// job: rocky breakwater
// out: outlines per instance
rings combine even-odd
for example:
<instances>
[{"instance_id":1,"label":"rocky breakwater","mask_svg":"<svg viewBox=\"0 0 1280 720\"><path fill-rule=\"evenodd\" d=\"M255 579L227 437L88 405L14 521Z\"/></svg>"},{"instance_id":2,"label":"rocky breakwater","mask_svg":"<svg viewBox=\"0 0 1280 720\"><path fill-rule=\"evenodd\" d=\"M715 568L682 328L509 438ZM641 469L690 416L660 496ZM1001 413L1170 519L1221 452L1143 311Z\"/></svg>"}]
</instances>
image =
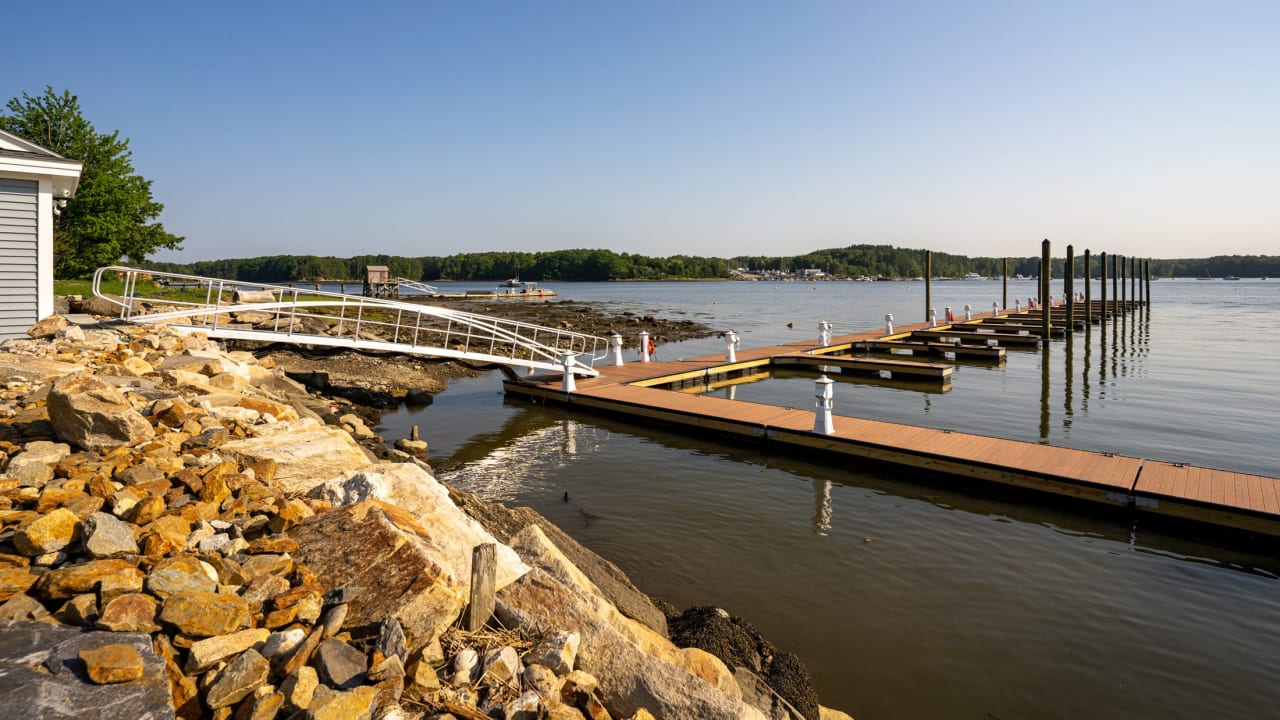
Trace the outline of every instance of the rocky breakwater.
<instances>
[{"instance_id":1,"label":"rocky breakwater","mask_svg":"<svg viewBox=\"0 0 1280 720\"><path fill-rule=\"evenodd\" d=\"M32 340L9 340L0 350L0 717L75 718L553 718L566 720L799 717L798 711L756 689L744 697L741 680L720 660L703 650L676 647L662 632L626 616L557 546L558 531L532 524L499 543L418 460L397 451L368 452L344 428L323 424L301 387L247 353L225 352L200 334L180 335L161 327L83 330L55 316L31 328ZM493 544L496 612L484 629L464 633L458 622L471 597L473 549ZM822 708L821 717L845 717Z\"/></svg>"}]
</instances>

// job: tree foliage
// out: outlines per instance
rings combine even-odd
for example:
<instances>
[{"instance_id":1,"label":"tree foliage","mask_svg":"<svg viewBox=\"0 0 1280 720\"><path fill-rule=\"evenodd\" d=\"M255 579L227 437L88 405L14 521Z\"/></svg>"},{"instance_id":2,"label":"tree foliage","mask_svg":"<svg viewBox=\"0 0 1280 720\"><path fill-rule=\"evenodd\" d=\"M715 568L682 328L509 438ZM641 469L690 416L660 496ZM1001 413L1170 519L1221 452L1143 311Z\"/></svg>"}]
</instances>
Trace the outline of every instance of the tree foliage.
<instances>
[{"instance_id":1,"label":"tree foliage","mask_svg":"<svg viewBox=\"0 0 1280 720\"><path fill-rule=\"evenodd\" d=\"M47 86L42 95L34 97L26 93L8 101L0 118L0 128L84 164L77 192L54 221L54 275L61 278L85 277L101 266L117 263L124 257L131 263L142 263L148 255L160 249L180 249L183 238L169 233L157 220L164 207L152 197L151 182L135 172L128 138L121 139L118 131L99 133L83 115L77 97L66 91L59 94Z\"/></svg>"}]
</instances>

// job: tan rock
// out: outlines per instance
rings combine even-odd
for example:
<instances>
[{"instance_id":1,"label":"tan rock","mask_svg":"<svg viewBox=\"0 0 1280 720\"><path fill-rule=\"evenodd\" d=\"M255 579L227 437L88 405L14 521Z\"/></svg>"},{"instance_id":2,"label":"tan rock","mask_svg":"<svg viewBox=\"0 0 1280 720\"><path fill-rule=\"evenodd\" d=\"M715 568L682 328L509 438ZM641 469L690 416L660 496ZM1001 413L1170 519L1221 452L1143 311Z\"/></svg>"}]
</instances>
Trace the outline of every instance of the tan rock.
<instances>
[{"instance_id":1,"label":"tan rock","mask_svg":"<svg viewBox=\"0 0 1280 720\"><path fill-rule=\"evenodd\" d=\"M248 627L252 622L247 604L239 597L209 592L185 590L174 593L164 600L160 616L162 621L175 626L181 632L192 637L207 637L226 634Z\"/></svg>"},{"instance_id":2,"label":"tan rock","mask_svg":"<svg viewBox=\"0 0 1280 720\"><path fill-rule=\"evenodd\" d=\"M419 466L411 463L385 463L347 473L315 487L309 495L332 502L336 507L371 499L383 500L407 511L423 527L432 529L421 538L432 549L433 555L461 584L463 593L469 595L470 565L473 547L496 542L496 587L500 589L524 574L529 568L510 547L495 540L491 534L459 508L451 499L447 488Z\"/></svg>"},{"instance_id":3,"label":"tan rock","mask_svg":"<svg viewBox=\"0 0 1280 720\"><path fill-rule=\"evenodd\" d=\"M144 660L132 645L120 643L80 651L79 656L86 666L87 673L93 682L99 684L108 684L133 681L142 677L144 670Z\"/></svg>"},{"instance_id":4,"label":"tan rock","mask_svg":"<svg viewBox=\"0 0 1280 720\"><path fill-rule=\"evenodd\" d=\"M316 573L326 589L345 587L358 590L350 604L346 627L375 624L387 617L396 617L409 639L409 649L415 649L440 633L458 616L464 602L458 582L437 560L437 556L422 538L431 534L403 509L376 501L367 501L316 516L290 532L290 537L299 543L296 558Z\"/></svg>"},{"instance_id":5,"label":"tan rock","mask_svg":"<svg viewBox=\"0 0 1280 720\"><path fill-rule=\"evenodd\" d=\"M819 705L820 720L854 720L851 716L841 711Z\"/></svg>"},{"instance_id":6,"label":"tan rock","mask_svg":"<svg viewBox=\"0 0 1280 720\"><path fill-rule=\"evenodd\" d=\"M152 643L154 651L164 660L169 681L172 704L178 718L195 720L204 717L204 712L199 702L199 690L195 681L183 673L177 661L177 654L168 637L163 634L156 634Z\"/></svg>"},{"instance_id":7,"label":"tan rock","mask_svg":"<svg viewBox=\"0 0 1280 720\"><path fill-rule=\"evenodd\" d=\"M184 669L186 674L191 675L202 673L222 661L232 656L237 655L251 648L258 651L271 633L265 628L253 628L203 639L193 643L189 650L188 659Z\"/></svg>"},{"instance_id":8,"label":"tan rock","mask_svg":"<svg viewBox=\"0 0 1280 720\"><path fill-rule=\"evenodd\" d=\"M336 691L322 685L317 688L313 698L308 716L314 720L370 720L373 714L378 689L370 686L362 686L346 691Z\"/></svg>"},{"instance_id":9,"label":"tan rock","mask_svg":"<svg viewBox=\"0 0 1280 720\"><path fill-rule=\"evenodd\" d=\"M281 691L288 705L301 710L306 710L310 707L314 694L319 682L316 670L309 666L303 666L287 677L281 686Z\"/></svg>"},{"instance_id":10,"label":"tan rock","mask_svg":"<svg viewBox=\"0 0 1280 720\"><path fill-rule=\"evenodd\" d=\"M164 497L157 495L151 495L137 503L129 514L129 520L135 524L140 526L148 524L163 514L167 509Z\"/></svg>"},{"instance_id":11,"label":"tan rock","mask_svg":"<svg viewBox=\"0 0 1280 720\"><path fill-rule=\"evenodd\" d=\"M82 373L62 378L54 383L47 400L49 419L60 439L85 449L100 450L121 446L130 446L154 437L154 430L142 415L137 412L125 396L113 386L87 373Z\"/></svg>"},{"instance_id":12,"label":"tan rock","mask_svg":"<svg viewBox=\"0 0 1280 720\"><path fill-rule=\"evenodd\" d=\"M117 597L127 594L142 592L145 577L139 570L134 572L109 575L101 578L98 583L98 593L99 605L103 607Z\"/></svg>"},{"instance_id":13,"label":"tan rock","mask_svg":"<svg viewBox=\"0 0 1280 720\"><path fill-rule=\"evenodd\" d=\"M7 565L0 565L0 601L4 601L19 593L23 593L36 582L37 577L23 568Z\"/></svg>"},{"instance_id":14,"label":"tan rock","mask_svg":"<svg viewBox=\"0 0 1280 720\"><path fill-rule=\"evenodd\" d=\"M156 600L148 595L140 593L128 593L116 596L105 605L96 623L97 627L116 632L138 632L151 633L161 629L157 619L158 606Z\"/></svg>"},{"instance_id":15,"label":"tan rock","mask_svg":"<svg viewBox=\"0 0 1280 720\"><path fill-rule=\"evenodd\" d=\"M180 555L163 560L155 566L146 581L147 591L163 600L175 593L187 590L205 592L216 591L217 577L211 577L203 564L195 557L188 555Z\"/></svg>"},{"instance_id":16,"label":"tan rock","mask_svg":"<svg viewBox=\"0 0 1280 720\"><path fill-rule=\"evenodd\" d=\"M314 427L296 432L280 432L270 435L231 441L219 446L219 452L238 461L243 465L272 459L277 464L276 485L289 494L304 494L316 485L347 471L369 466L371 462L364 452L347 433L335 428ZM277 423L273 425L256 426L255 430L260 432L260 428L277 427L293 423ZM304 424L314 424L306 421L295 421Z\"/></svg>"},{"instance_id":17,"label":"tan rock","mask_svg":"<svg viewBox=\"0 0 1280 720\"><path fill-rule=\"evenodd\" d=\"M69 323L65 317L57 314L52 314L40 320L28 328L26 332L28 336L34 339L50 338L55 336L60 329L67 327Z\"/></svg>"},{"instance_id":18,"label":"tan rock","mask_svg":"<svg viewBox=\"0 0 1280 720\"><path fill-rule=\"evenodd\" d=\"M52 359L4 352L0 352L0 381L26 380L32 382L43 382L85 371L84 365Z\"/></svg>"},{"instance_id":19,"label":"tan rock","mask_svg":"<svg viewBox=\"0 0 1280 720\"><path fill-rule=\"evenodd\" d=\"M113 578L141 582L142 573L132 564L124 560L116 559L102 559L67 565L55 569L41 576L34 586L35 594L41 597L52 600L64 600L80 594L95 591L98 584L105 578Z\"/></svg>"},{"instance_id":20,"label":"tan rock","mask_svg":"<svg viewBox=\"0 0 1280 720\"><path fill-rule=\"evenodd\" d=\"M17 531L13 537L13 542L19 553L29 556L35 556L63 549L78 539L81 529L81 522L75 514L64 508L59 508L40 517Z\"/></svg>"},{"instance_id":21,"label":"tan rock","mask_svg":"<svg viewBox=\"0 0 1280 720\"><path fill-rule=\"evenodd\" d=\"M97 600L96 596L90 592L72 597L53 615L66 625L89 626L94 624L99 616Z\"/></svg>"},{"instance_id":22,"label":"tan rock","mask_svg":"<svg viewBox=\"0 0 1280 720\"><path fill-rule=\"evenodd\" d=\"M299 419L297 412L292 406L287 405L263 398L251 396L242 399L239 403L240 407L253 410L263 415L270 415L279 421L294 421Z\"/></svg>"},{"instance_id":23,"label":"tan rock","mask_svg":"<svg viewBox=\"0 0 1280 720\"><path fill-rule=\"evenodd\" d=\"M270 670L270 663L254 650L249 649L239 655L217 675L206 691L205 699L210 708L216 709L230 706L243 699L267 681Z\"/></svg>"}]
</instances>

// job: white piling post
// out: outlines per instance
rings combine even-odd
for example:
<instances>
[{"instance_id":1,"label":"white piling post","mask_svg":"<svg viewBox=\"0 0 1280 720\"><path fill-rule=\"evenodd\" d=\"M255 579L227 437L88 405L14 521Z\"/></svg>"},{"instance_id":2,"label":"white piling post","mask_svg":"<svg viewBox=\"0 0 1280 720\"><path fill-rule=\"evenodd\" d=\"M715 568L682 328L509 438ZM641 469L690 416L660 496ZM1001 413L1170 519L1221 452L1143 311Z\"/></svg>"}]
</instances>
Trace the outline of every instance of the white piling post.
<instances>
[{"instance_id":1,"label":"white piling post","mask_svg":"<svg viewBox=\"0 0 1280 720\"><path fill-rule=\"evenodd\" d=\"M964 308L965 312L965 321L972 321L972 307L970 304L966 304Z\"/></svg>"},{"instance_id":2,"label":"white piling post","mask_svg":"<svg viewBox=\"0 0 1280 720\"><path fill-rule=\"evenodd\" d=\"M833 402L833 389L834 381L824 375L815 380L815 405L816 409L815 416L814 432L819 434L830 435L834 433L832 416Z\"/></svg>"},{"instance_id":3,"label":"white piling post","mask_svg":"<svg viewBox=\"0 0 1280 720\"><path fill-rule=\"evenodd\" d=\"M611 337L611 342L615 366L620 366L624 365L622 351L623 337L618 333L614 333Z\"/></svg>"},{"instance_id":4,"label":"white piling post","mask_svg":"<svg viewBox=\"0 0 1280 720\"><path fill-rule=\"evenodd\" d=\"M1016 298L1015 299L1015 312L1021 313L1021 304L1020 299Z\"/></svg>"},{"instance_id":5,"label":"white piling post","mask_svg":"<svg viewBox=\"0 0 1280 720\"><path fill-rule=\"evenodd\" d=\"M576 385L573 368L576 364L576 353L567 350L562 352L561 364L563 365L563 371L562 390L565 394L576 392Z\"/></svg>"},{"instance_id":6,"label":"white piling post","mask_svg":"<svg viewBox=\"0 0 1280 720\"><path fill-rule=\"evenodd\" d=\"M953 312L951 306L945 306L944 311L944 318L947 323L951 323L954 321L954 317Z\"/></svg>"},{"instance_id":7,"label":"white piling post","mask_svg":"<svg viewBox=\"0 0 1280 720\"><path fill-rule=\"evenodd\" d=\"M936 327L938 323L937 322L937 317L936 308L930 308L929 317L930 327Z\"/></svg>"},{"instance_id":8,"label":"white piling post","mask_svg":"<svg viewBox=\"0 0 1280 720\"><path fill-rule=\"evenodd\" d=\"M726 361L730 363L736 362L736 348L740 341L734 330L728 330L723 336L726 348Z\"/></svg>"},{"instance_id":9,"label":"white piling post","mask_svg":"<svg viewBox=\"0 0 1280 720\"><path fill-rule=\"evenodd\" d=\"M649 349L650 336L647 330L645 331L641 331L639 338L639 349L641 361L643 363L647 363L651 361Z\"/></svg>"},{"instance_id":10,"label":"white piling post","mask_svg":"<svg viewBox=\"0 0 1280 720\"><path fill-rule=\"evenodd\" d=\"M894 331L893 320L893 315L890 313L886 313L884 317L885 325L885 331L886 335L892 335Z\"/></svg>"},{"instance_id":11,"label":"white piling post","mask_svg":"<svg viewBox=\"0 0 1280 720\"><path fill-rule=\"evenodd\" d=\"M819 346L829 346L832 342L831 323L825 321L821 321L818 323L819 335Z\"/></svg>"},{"instance_id":12,"label":"white piling post","mask_svg":"<svg viewBox=\"0 0 1280 720\"><path fill-rule=\"evenodd\" d=\"M992 317L999 317L999 306L998 301L992 301Z\"/></svg>"}]
</instances>

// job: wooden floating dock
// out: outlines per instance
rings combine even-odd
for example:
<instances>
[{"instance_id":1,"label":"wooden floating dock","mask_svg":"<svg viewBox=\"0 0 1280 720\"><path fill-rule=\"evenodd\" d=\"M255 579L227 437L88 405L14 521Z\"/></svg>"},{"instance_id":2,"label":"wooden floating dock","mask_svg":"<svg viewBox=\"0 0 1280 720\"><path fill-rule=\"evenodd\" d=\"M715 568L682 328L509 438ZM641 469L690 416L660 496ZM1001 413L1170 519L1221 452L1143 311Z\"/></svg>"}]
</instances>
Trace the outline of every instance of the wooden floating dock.
<instances>
[{"instance_id":1,"label":"wooden floating dock","mask_svg":"<svg viewBox=\"0 0 1280 720\"><path fill-rule=\"evenodd\" d=\"M926 353L936 355L950 355L957 359L965 358L998 362L1003 362L1006 357L1005 347L957 343L902 341L858 341L850 344L850 349L856 351L895 353L902 351L910 352L913 356L917 353Z\"/></svg>"},{"instance_id":2,"label":"wooden floating dock","mask_svg":"<svg viewBox=\"0 0 1280 720\"><path fill-rule=\"evenodd\" d=\"M950 383L953 367L948 365L897 360L803 353L786 353L771 357L771 365L781 367L796 366L834 368L843 373L871 373L876 374L887 373L894 379L924 379Z\"/></svg>"},{"instance_id":3,"label":"wooden floating dock","mask_svg":"<svg viewBox=\"0 0 1280 720\"><path fill-rule=\"evenodd\" d=\"M750 374L791 366L834 366L862 372L890 372L950 379L950 366L832 355L853 348L892 347L905 337L954 337L953 327L931 328L926 324L901 328L891 337L875 332L844 336L823 347L804 342L742 351L732 364L719 355L684 360L597 367L599 377L577 379L575 393L562 393L560 375L537 375L503 383L509 396L727 437L776 448L864 459L1001 484L1280 538L1280 479L1042 444L837 415L833 416L833 434L814 432L815 412L661 389L682 383L700 383L709 388L756 380ZM1036 336L997 334L1003 347L1005 339L1039 342Z\"/></svg>"}]
</instances>

